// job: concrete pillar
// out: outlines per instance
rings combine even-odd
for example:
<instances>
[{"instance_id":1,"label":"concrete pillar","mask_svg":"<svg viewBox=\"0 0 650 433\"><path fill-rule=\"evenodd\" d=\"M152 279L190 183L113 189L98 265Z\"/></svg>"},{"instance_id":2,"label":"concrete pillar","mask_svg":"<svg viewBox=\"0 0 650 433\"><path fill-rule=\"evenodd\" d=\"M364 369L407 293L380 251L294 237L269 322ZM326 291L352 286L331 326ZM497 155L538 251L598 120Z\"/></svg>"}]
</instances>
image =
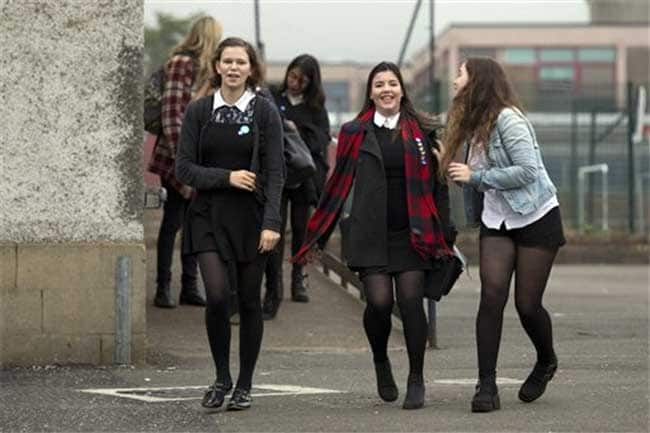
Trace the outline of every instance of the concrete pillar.
<instances>
[{"instance_id":1,"label":"concrete pillar","mask_svg":"<svg viewBox=\"0 0 650 433\"><path fill-rule=\"evenodd\" d=\"M115 266L119 256L131 256L131 362L144 361L145 329L145 255L142 206L143 190L141 159L143 137L142 106L143 0L43 0L13 1L0 2L0 63L0 117L3 121L0 148L0 366L66 363L108 364L112 362L115 339Z\"/></svg>"}]
</instances>

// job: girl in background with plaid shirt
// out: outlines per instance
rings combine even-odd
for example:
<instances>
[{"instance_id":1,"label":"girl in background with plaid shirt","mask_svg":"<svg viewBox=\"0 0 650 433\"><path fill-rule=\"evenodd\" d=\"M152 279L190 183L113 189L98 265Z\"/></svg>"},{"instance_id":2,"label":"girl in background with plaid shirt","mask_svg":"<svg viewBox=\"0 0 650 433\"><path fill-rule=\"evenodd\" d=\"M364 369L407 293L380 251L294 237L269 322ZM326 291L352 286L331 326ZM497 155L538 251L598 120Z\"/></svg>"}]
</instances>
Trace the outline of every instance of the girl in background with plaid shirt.
<instances>
[{"instance_id":1,"label":"girl in background with plaid shirt","mask_svg":"<svg viewBox=\"0 0 650 433\"><path fill-rule=\"evenodd\" d=\"M206 16L195 21L186 37L172 50L172 54L165 66L165 80L162 98L162 109L161 118L163 133L158 138L149 165L149 171L159 175L162 187L167 190L167 199L164 204L163 213L157 244L157 287L153 305L162 308L172 308L176 306L171 294L171 270L174 245L177 232L181 229L192 192L191 188L178 181L174 173L176 152L185 111L190 101L204 95L210 87L211 71L210 60L221 37L222 31L220 24L212 17ZM182 255L182 267L180 304L205 305L205 300L197 289L197 260L193 255Z\"/></svg>"}]
</instances>

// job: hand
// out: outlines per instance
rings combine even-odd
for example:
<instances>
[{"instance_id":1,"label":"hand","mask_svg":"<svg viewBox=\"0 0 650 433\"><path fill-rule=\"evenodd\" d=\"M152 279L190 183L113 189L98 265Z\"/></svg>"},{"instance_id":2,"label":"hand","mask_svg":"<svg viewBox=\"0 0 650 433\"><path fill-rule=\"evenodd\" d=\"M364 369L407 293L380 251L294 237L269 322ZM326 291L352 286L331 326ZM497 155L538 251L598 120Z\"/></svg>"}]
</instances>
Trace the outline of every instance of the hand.
<instances>
[{"instance_id":1,"label":"hand","mask_svg":"<svg viewBox=\"0 0 650 433\"><path fill-rule=\"evenodd\" d=\"M229 183L234 187L245 190L250 191L254 191L255 188L256 174L247 170L237 170L231 172L229 176Z\"/></svg>"},{"instance_id":2,"label":"hand","mask_svg":"<svg viewBox=\"0 0 650 433\"><path fill-rule=\"evenodd\" d=\"M440 140L436 140L436 142L438 146L438 148L432 147L432 152L437 159L440 164L445 152L445 148L443 144Z\"/></svg>"},{"instance_id":3,"label":"hand","mask_svg":"<svg viewBox=\"0 0 650 433\"><path fill-rule=\"evenodd\" d=\"M297 131L297 127L296 125L293 121L289 120L285 120L285 123L290 130Z\"/></svg>"},{"instance_id":4,"label":"hand","mask_svg":"<svg viewBox=\"0 0 650 433\"><path fill-rule=\"evenodd\" d=\"M191 199L194 192L194 189L191 187L187 185L183 185L181 188L180 193L184 199L188 200Z\"/></svg>"},{"instance_id":5,"label":"hand","mask_svg":"<svg viewBox=\"0 0 650 433\"><path fill-rule=\"evenodd\" d=\"M467 165L462 163L452 162L450 164L447 172L450 179L455 182L468 183L473 172Z\"/></svg>"},{"instance_id":6,"label":"hand","mask_svg":"<svg viewBox=\"0 0 650 433\"><path fill-rule=\"evenodd\" d=\"M261 231L260 240L258 247L258 251L261 253L265 253L271 251L276 245L280 239L280 233L271 230L266 229Z\"/></svg>"}]
</instances>

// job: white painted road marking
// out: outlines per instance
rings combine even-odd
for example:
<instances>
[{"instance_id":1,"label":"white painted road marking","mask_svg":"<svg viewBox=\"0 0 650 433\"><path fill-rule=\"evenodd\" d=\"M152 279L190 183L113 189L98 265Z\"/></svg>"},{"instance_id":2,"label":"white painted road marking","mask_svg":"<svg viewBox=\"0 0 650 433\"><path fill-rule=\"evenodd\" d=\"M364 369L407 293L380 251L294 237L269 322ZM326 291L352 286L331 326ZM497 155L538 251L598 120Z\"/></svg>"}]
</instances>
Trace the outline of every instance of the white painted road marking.
<instances>
[{"instance_id":1,"label":"white painted road marking","mask_svg":"<svg viewBox=\"0 0 650 433\"><path fill-rule=\"evenodd\" d=\"M197 400L202 398L202 394L191 397L180 397L176 396L164 397L152 395L159 392L197 390L205 390L208 388L205 385L201 386L194 386L133 388L113 388L83 389L78 391L86 393L104 395L115 397L126 398L152 403L192 400ZM296 386L284 385L263 384L253 386L252 397L265 397L295 395L332 394L346 392L337 390Z\"/></svg>"},{"instance_id":2,"label":"white painted road marking","mask_svg":"<svg viewBox=\"0 0 650 433\"><path fill-rule=\"evenodd\" d=\"M463 378L459 379L442 379L434 380L434 383L446 385L476 385L478 379L466 379ZM524 380L502 377L504 378L497 378L496 383L502 385L515 385L522 384Z\"/></svg>"}]
</instances>

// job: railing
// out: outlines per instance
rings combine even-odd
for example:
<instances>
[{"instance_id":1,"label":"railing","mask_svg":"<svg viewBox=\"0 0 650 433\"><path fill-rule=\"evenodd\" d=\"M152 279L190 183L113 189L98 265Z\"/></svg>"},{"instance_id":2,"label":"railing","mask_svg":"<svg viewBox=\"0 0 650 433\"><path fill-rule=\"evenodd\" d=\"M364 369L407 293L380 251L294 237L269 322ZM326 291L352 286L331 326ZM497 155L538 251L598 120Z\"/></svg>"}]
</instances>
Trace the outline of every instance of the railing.
<instances>
[{"instance_id":1,"label":"railing","mask_svg":"<svg viewBox=\"0 0 650 433\"><path fill-rule=\"evenodd\" d=\"M580 235L584 233L585 223L585 184L586 176L595 173L601 173L602 177L601 197L602 213L602 230L609 230L608 217L609 212L608 205L608 164L594 164L596 165L583 166L578 169L578 227Z\"/></svg>"}]
</instances>

